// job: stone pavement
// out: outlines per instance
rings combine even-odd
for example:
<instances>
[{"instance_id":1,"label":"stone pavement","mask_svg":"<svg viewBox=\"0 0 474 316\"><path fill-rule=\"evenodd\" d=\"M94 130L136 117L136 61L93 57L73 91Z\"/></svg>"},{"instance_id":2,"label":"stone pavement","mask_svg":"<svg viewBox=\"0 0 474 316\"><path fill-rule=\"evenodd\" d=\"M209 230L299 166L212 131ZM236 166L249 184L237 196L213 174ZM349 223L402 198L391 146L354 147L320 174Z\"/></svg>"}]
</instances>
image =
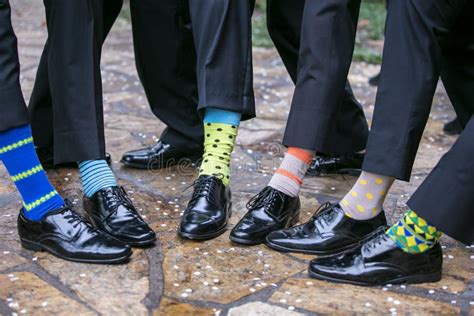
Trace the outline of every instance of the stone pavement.
<instances>
[{"instance_id":1,"label":"stone pavement","mask_svg":"<svg viewBox=\"0 0 474 316\"><path fill-rule=\"evenodd\" d=\"M104 50L103 67L107 144L114 159L113 168L123 185L127 188L140 211L160 236L156 246L142 250L137 249L128 265L108 266L79 264L62 261L48 254L26 251L20 247L16 229L16 216L20 207L19 198L4 169L0 169L0 315L20 314L135 315L209 315L396 314L463 314L474 314L474 250L443 237L445 257L444 277L439 283L413 286L398 285L370 288L331 284L310 279L306 272L309 256L276 253L263 246L243 247L230 243L227 233L214 240L202 243L181 240L176 237L175 229L191 192L188 187L196 176L195 171L188 168L175 168L159 171L143 171L126 169L117 162L124 151L153 143L164 127L149 110L134 67L130 27L126 20L121 20L112 32ZM232 187L234 194L234 210L231 226L244 214L246 201L265 185L282 156L283 150L278 144L283 133L293 87L275 50L255 49L255 84L259 118L243 124L233 162L235 166ZM422 141L410 184L398 182L389 194L386 207L390 220L395 221L403 211L403 204L456 138L442 134L442 125L453 113L442 87L438 91L431 116ZM14 7L14 25L19 37L22 72L22 83L26 98L30 95L39 58L46 35L41 1L16 0L11 2ZM325 201L340 198L351 186L356 178L339 176L307 179L302 191L303 214L301 221L308 219L316 208ZM366 84L368 77L379 71L377 66L355 63L349 77L370 121L374 103L375 89ZM81 211L81 190L77 170L65 169L48 173L63 195L71 199Z\"/></svg>"}]
</instances>

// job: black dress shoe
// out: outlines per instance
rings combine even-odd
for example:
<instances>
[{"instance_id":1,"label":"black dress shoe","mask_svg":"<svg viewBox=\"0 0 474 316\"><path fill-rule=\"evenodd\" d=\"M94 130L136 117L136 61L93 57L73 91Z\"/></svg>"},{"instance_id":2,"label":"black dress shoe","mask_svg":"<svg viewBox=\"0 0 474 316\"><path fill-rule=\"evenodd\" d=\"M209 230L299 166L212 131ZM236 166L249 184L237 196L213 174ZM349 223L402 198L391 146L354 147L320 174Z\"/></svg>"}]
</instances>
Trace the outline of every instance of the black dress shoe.
<instances>
[{"instance_id":1,"label":"black dress shoe","mask_svg":"<svg viewBox=\"0 0 474 316\"><path fill-rule=\"evenodd\" d=\"M312 176L319 176L335 174L347 174L355 176L359 176L362 170L361 170L365 154L359 153L355 153L350 155L336 157L323 154L318 154L318 156L314 158L307 171L307 175Z\"/></svg>"},{"instance_id":2,"label":"black dress shoe","mask_svg":"<svg viewBox=\"0 0 474 316\"><path fill-rule=\"evenodd\" d=\"M45 170L48 170L62 168L78 168L78 166L76 162L66 163L54 165L54 150L50 148L46 148L36 147L36 152L40 161L40 162ZM108 165L110 165L112 161L111 160L111 155L108 153L106 153L106 161Z\"/></svg>"},{"instance_id":3,"label":"black dress shoe","mask_svg":"<svg viewBox=\"0 0 474 316\"><path fill-rule=\"evenodd\" d=\"M443 131L448 135L460 135L463 129L461 124L458 118L456 118L451 121L445 124L443 128Z\"/></svg>"},{"instance_id":4,"label":"black dress shoe","mask_svg":"<svg viewBox=\"0 0 474 316\"><path fill-rule=\"evenodd\" d=\"M362 221L352 219L346 216L344 212L338 204L328 202L322 205L309 221L303 224L288 229L276 231L270 234L266 238L266 245L275 250L286 252L294 252L318 255L326 255L338 253L352 248L358 245L360 241L380 227L386 225L386 219L383 211L373 219Z\"/></svg>"},{"instance_id":5,"label":"black dress shoe","mask_svg":"<svg viewBox=\"0 0 474 316\"><path fill-rule=\"evenodd\" d=\"M443 260L441 247L438 243L432 248L424 253L416 254L409 254L400 249L396 244L385 232L386 228L382 228L374 234L358 247L340 255L319 258L312 260L309 266L309 273L312 277L323 280L342 283L347 283L366 286L373 286L389 284L406 283L419 283L436 282L440 280L442 275L442 264Z\"/></svg>"},{"instance_id":6,"label":"black dress shoe","mask_svg":"<svg viewBox=\"0 0 474 316\"><path fill-rule=\"evenodd\" d=\"M369 79L368 81L369 85L374 86L378 86L378 85L380 81L380 73L378 73L378 74L370 78Z\"/></svg>"},{"instance_id":7,"label":"black dress shoe","mask_svg":"<svg viewBox=\"0 0 474 316\"><path fill-rule=\"evenodd\" d=\"M291 197L271 187L267 187L251 199L247 205L248 212L233 229L230 234L230 240L240 244L253 245L259 244L264 242L267 235L273 231L293 226L298 222L300 213L300 202L299 197Z\"/></svg>"},{"instance_id":8,"label":"black dress shoe","mask_svg":"<svg viewBox=\"0 0 474 316\"><path fill-rule=\"evenodd\" d=\"M178 235L181 237L196 240L206 240L214 238L225 232L231 213L231 192L229 188L225 186L219 178L212 176L202 175L195 182L193 195L184 213L178 229Z\"/></svg>"},{"instance_id":9,"label":"black dress shoe","mask_svg":"<svg viewBox=\"0 0 474 316\"><path fill-rule=\"evenodd\" d=\"M24 248L35 251L47 251L60 258L71 261L87 263L102 263L106 264L119 263L126 261L132 254L131 248L120 241L94 228L74 211L69 201L66 201L66 205L62 208L51 212L41 221L31 221L24 216L24 211L21 209L18 219L18 230L21 243Z\"/></svg>"},{"instance_id":10,"label":"black dress shoe","mask_svg":"<svg viewBox=\"0 0 474 316\"><path fill-rule=\"evenodd\" d=\"M138 213L122 187L111 187L100 190L90 198L84 196L84 208L88 217L95 227L107 233L125 243L131 246L146 246L154 243L156 239L156 234L145 222Z\"/></svg>"},{"instance_id":11,"label":"black dress shoe","mask_svg":"<svg viewBox=\"0 0 474 316\"><path fill-rule=\"evenodd\" d=\"M155 170L168 167L179 164L183 162L188 164L195 163L201 158L202 154L201 152L191 156L188 154L183 152L171 145L158 140L154 146L127 152L123 155L121 161L125 166L133 168Z\"/></svg>"}]
</instances>

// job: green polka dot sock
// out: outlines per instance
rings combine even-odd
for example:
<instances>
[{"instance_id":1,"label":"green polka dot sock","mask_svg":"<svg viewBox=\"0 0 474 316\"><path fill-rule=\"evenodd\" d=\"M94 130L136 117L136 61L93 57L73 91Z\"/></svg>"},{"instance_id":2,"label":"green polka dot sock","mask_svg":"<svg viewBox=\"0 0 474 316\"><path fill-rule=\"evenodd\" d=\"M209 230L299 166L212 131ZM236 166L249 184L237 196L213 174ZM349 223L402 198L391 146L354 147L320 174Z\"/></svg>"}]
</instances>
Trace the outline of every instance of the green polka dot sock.
<instances>
[{"instance_id":1,"label":"green polka dot sock","mask_svg":"<svg viewBox=\"0 0 474 316\"><path fill-rule=\"evenodd\" d=\"M232 153L238 128L235 126L219 123L205 123L205 136L203 160L200 169L200 175L209 175L220 176L225 186L227 186L230 181L230 171L231 153Z\"/></svg>"},{"instance_id":2,"label":"green polka dot sock","mask_svg":"<svg viewBox=\"0 0 474 316\"><path fill-rule=\"evenodd\" d=\"M387 234L404 252L415 254L424 252L432 248L439 240L442 234L435 227L430 225L422 218L417 215L414 211L410 210L405 214L403 218L387 230Z\"/></svg>"},{"instance_id":3,"label":"green polka dot sock","mask_svg":"<svg viewBox=\"0 0 474 316\"><path fill-rule=\"evenodd\" d=\"M376 217L382 210L384 201L387 193L394 181L394 178L382 175L375 174L363 171L357 181L349 192L340 202L341 207L347 216L357 220L367 220Z\"/></svg>"},{"instance_id":4,"label":"green polka dot sock","mask_svg":"<svg viewBox=\"0 0 474 316\"><path fill-rule=\"evenodd\" d=\"M204 121L204 133L205 137L204 146L204 152L199 174L202 175L212 175L221 178L224 184L228 187L230 180L230 171L231 155L234 147L240 121L240 114L233 112L216 109L207 109Z\"/></svg>"}]
</instances>

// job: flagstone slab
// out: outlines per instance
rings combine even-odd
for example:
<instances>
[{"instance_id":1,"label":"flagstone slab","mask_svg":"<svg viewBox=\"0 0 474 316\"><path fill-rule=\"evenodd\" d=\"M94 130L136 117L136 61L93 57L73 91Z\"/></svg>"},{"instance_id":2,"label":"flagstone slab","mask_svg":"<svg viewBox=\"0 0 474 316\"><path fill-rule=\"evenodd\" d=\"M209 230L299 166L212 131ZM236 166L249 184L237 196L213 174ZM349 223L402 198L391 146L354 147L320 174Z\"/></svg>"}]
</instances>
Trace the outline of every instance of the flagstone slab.
<instances>
[{"instance_id":1,"label":"flagstone slab","mask_svg":"<svg viewBox=\"0 0 474 316\"><path fill-rule=\"evenodd\" d=\"M60 291L47 283L34 274L29 272L17 272L6 274L0 274L0 298L10 309L18 314L45 315L71 315L72 312L77 315L96 315L93 311L65 295Z\"/></svg>"},{"instance_id":2,"label":"flagstone slab","mask_svg":"<svg viewBox=\"0 0 474 316\"><path fill-rule=\"evenodd\" d=\"M55 258L51 255L43 253L37 253L39 265L50 274L55 276L65 285L77 294L82 300L86 301L95 309L104 315L116 315L126 312L135 315L147 315L147 309L142 301L148 293L149 289L149 265L148 258L144 251L136 248L132 257L129 263L117 265L101 265L74 263Z\"/></svg>"},{"instance_id":3,"label":"flagstone slab","mask_svg":"<svg viewBox=\"0 0 474 316\"><path fill-rule=\"evenodd\" d=\"M227 316L260 316L275 315L296 316L305 315L300 313L293 311L277 306L265 303L259 302L252 302L230 309Z\"/></svg>"},{"instance_id":4,"label":"flagstone slab","mask_svg":"<svg viewBox=\"0 0 474 316\"><path fill-rule=\"evenodd\" d=\"M234 245L230 242L227 233L215 239L202 243L190 241L181 241L177 242L174 234L160 236L164 258L163 265L165 295L178 299L202 300L225 304L235 301L269 287L305 269L306 265L276 252L270 250L264 246L244 247Z\"/></svg>"},{"instance_id":5,"label":"flagstone slab","mask_svg":"<svg viewBox=\"0 0 474 316\"><path fill-rule=\"evenodd\" d=\"M272 295L270 302L294 306L300 308L313 312L322 314L335 315L374 314L388 314L395 313L403 315L407 314L416 315L450 315L459 314L460 308L449 303L445 303L416 296L384 291L379 288L361 287L349 285L332 283L311 279L288 279L279 290Z\"/></svg>"},{"instance_id":6,"label":"flagstone slab","mask_svg":"<svg viewBox=\"0 0 474 316\"><path fill-rule=\"evenodd\" d=\"M154 311L153 314L155 316L160 316L175 315L177 316L182 315L205 316L213 316L217 314L221 310L214 308L210 308L200 307L185 303L183 303L165 298L160 301L160 308Z\"/></svg>"}]
</instances>

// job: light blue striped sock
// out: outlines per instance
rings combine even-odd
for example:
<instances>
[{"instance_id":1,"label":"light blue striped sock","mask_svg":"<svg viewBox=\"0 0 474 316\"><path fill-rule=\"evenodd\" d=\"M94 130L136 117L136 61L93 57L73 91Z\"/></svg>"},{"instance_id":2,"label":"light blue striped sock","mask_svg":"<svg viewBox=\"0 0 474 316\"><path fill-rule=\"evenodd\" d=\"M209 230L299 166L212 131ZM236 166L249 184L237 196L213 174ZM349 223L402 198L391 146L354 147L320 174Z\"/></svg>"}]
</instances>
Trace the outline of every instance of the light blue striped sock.
<instances>
[{"instance_id":1,"label":"light blue striped sock","mask_svg":"<svg viewBox=\"0 0 474 316\"><path fill-rule=\"evenodd\" d=\"M92 197L95 193L101 190L109 187L113 187L118 186L114 175L112 171L105 160L89 160L87 161L83 161L78 163L80 173L83 187L84 194L88 197Z\"/></svg>"}]
</instances>

